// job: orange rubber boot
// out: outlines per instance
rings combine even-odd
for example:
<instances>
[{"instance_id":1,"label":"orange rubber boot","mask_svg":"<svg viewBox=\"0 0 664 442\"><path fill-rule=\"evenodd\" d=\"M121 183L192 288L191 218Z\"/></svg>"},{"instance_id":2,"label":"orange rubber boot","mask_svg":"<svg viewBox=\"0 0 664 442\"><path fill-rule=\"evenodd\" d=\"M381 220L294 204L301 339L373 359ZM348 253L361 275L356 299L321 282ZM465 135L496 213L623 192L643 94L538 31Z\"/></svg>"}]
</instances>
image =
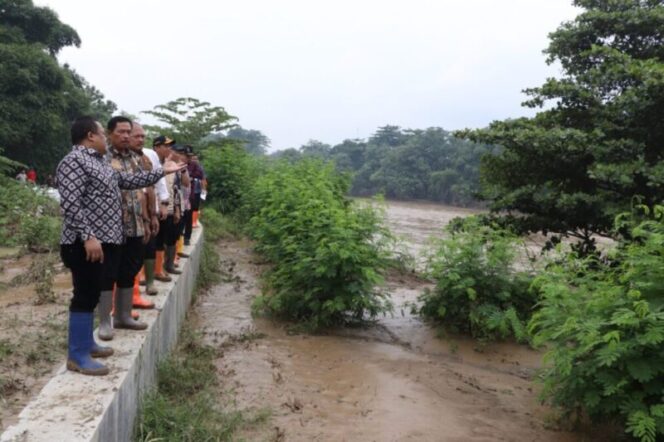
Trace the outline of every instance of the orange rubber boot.
<instances>
[{"instance_id":1,"label":"orange rubber boot","mask_svg":"<svg viewBox=\"0 0 664 442\"><path fill-rule=\"evenodd\" d=\"M163 265L164 263L164 253L166 253L162 250L156 252L155 265L155 279L159 281L165 282L169 282L173 279L165 273Z\"/></svg>"},{"instance_id":2,"label":"orange rubber boot","mask_svg":"<svg viewBox=\"0 0 664 442\"><path fill-rule=\"evenodd\" d=\"M139 280L138 274L135 278L135 281L133 291L132 304L134 308L145 309L151 309L155 307L155 304L152 302L143 298L140 293Z\"/></svg>"},{"instance_id":3,"label":"orange rubber boot","mask_svg":"<svg viewBox=\"0 0 664 442\"><path fill-rule=\"evenodd\" d=\"M198 211L196 210L197 211L192 211L192 227L195 228L199 227L198 222Z\"/></svg>"}]
</instances>

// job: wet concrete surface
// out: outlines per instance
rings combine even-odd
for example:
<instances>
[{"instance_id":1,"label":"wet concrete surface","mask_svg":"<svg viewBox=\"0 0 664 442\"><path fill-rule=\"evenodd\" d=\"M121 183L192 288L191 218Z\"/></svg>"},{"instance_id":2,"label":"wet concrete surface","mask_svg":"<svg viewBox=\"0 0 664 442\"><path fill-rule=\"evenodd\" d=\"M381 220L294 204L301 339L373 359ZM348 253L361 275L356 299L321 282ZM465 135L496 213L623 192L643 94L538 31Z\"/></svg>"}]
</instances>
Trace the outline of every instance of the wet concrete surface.
<instances>
[{"instance_id":1,"label":"wet concrete surface","mask_svg":"<svg viewBox=\"0 0 664 442\"><path fill-rule=\"evenodd\" d=\"M264 318L251 318L251 300L260 292L259 276L264 268L246 240L224 240L219 246L225 272L232 276L199 299L194 316L208 343L219 348L219 357L216 362L222 384L219 388L234 398L239 408L271 410L271 425L243 435L246 440L295 441L577 441L593 439L552 428L553 412L539 404L533 378L542 355L524 346L508 343L481 345L468 338L447 336L440 338L436 330L412 315L404 304L414 302L428 283L410 275L391 275L385 283L395 305L394 315L381 318L372 326L329 331L321 335L289 334L287 326ZM407 249L416 252L424 248L430 234L437 234L451 218L468 214L472 211L418 203L389 203L387 214L389 227L408 242Z\"/></svg>"}]
</instances>

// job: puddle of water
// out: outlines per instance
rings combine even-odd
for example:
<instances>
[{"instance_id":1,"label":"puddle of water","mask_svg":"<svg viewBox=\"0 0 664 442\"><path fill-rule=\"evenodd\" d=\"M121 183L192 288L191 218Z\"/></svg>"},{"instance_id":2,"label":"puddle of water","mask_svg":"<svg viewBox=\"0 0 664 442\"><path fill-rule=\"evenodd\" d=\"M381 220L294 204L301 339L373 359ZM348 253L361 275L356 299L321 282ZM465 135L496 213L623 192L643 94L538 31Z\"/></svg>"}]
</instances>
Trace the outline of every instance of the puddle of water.
<instances>
[{"instance_id":1,"label":"puddle of water","mask_svg":"<svg viewBox=\"0 0 664 442\"><path fill-rule=\"evenodd\" d=\"M219 347L222 354L217 361L223 389L232 391L239 408L261 409L267 407L272 411L271 429L245 435L249 440L260 439L299 441L520 441L528 440L557 441L583 440L576 434L547 430L545 422L551 411L540 406L530 378L539 364L540 354L525 347L509 343L491 344L479 349L477 343L465 337L437 338L436 331L400 307L416 299L427 284L409 276L388 278L388 289L396 306L395 315L381 318L374 327L335 330L323 335L289 335L283 325L264 318L251 319L250 302L260 290L258 280L261 269L246 242L228 241L219 246L227 270L235 276L234 281L221 284L200 299L196 309L196 319L208 343ZM449 219L473 211L409 203L389 203L389 223L398 233L411 238L409 247L416 250L425 244L431 232L438 232Z\"/></svg>"}]
</instances>

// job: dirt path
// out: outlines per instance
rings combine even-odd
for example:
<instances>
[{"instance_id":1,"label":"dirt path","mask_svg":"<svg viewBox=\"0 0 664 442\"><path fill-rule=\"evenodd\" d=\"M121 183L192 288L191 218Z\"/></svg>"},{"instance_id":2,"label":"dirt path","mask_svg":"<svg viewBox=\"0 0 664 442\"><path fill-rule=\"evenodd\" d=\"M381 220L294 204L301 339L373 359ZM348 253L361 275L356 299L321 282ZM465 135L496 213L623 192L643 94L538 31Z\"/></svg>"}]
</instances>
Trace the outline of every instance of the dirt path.
<instances>
[{"instance_id":1,"label":"dirt path","mask_svg":"<svg viewBox=\"0 0 664 442\"><path fill-rule=\"evenodd\" d=\"M400 307L405 301L414 301L426 284L408 277L393 277L387 282L396 307L395 316L381 319L375 327L338 331L323 336L289 335L283 326L266 319L251 319L250 302L259 291L258 277L262 270L247 241L226 241L219 246L225 268L234 279L220 285L200 300L197 307L197 319L207 341L223 350L217 362L224 388L233 394L240 408L269 408L272 412L272 428L244 436L249 440L314 441L580 441L582 436L547 429L551 411L539 406L531 378L539 363L540 355L524 347L510 344L493 344L480 349L473 341L457 338L438 339L433 330ZM409 216L401 202L397 209L388 211L390 227L411 240L413 249L420 248L428 235L449 220L450 216L439 216L440 206L413 208Z\"/></svg>"}]
</instances>

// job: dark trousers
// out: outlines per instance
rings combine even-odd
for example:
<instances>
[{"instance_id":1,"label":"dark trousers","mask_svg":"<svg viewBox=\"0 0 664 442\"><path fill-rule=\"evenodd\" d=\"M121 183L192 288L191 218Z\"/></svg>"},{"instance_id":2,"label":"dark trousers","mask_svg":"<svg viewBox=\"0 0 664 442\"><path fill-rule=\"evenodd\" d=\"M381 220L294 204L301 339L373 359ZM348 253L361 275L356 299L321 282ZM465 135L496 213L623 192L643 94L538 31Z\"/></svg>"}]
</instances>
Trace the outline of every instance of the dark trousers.
<instances>
[{"instance_id":1,"label":"dark trousers","mask_svg":"<svg viewBox=\"0 0 664 442\"><path fill-rule=\"evenodd\" d=\"M134 281L143 264L145 253L145 244L143 244L143 237L128 237L122 247L121 256L121 260L118 267L117 278L117 288L130 288L134 286Z\"/></svg>"},{"instance_id":2,"label":"dark trousers","mask_svg":"<svg viewBox=\"0 0 664 442\"><path fill-rule=\"evenodd\" d=\"M175 245L178 235L176 230L176 226L174 222L174 215L169 215L166 219L160 221L160 227L159 232L156 239L156 250L163 251L165 246L171 246Z\"/></svg>"},{"instance_id":3,"label":"dark trousers","mask_svg":"<svg viewBox=\"0 0 664 442\"><path fill-rule=\"evenodd\" d=\"M156 237L152 236L148 242L145 246L145 255L144 259L147 260L154 260L156 257Z\"/></svg>"},{"instance_id":4,"label":"dark trousers","mask_svg":"<svg viewBox=\"0 0 664 442\"><path fill-rule=\"evenodd\" d=\"M111 244L102 244L104 256L104 263L96 262L91 262L86 259L86 252L82 241L78 240L73 244L62 244L60 250L60 255L65 266L70 269L72 275L73 295L69 308L70 312L93 312L99 300L100 294L103 288L106 263L117 261L117 257L119 250L119 246Z\"/></svg>"},{"instance_id":5,"label":"dark trousers","mask_svg":"<svg viewBox=\"0 0 664 442\"><path fill-rule=\"evenodd\" d=\"M191 210L186 210L184 213L184 222L185 226L184 233L184 237L186 240L190 240L192 235L193 225L193 211Z\"/></svg>"},{"instance_id":6,"label":"dark trousers","mask_svg":"<svg viewBox=\"0 0 664 442\"><path fill-rule=\"evenodd\" d=\"M200 207L201 199L201 194L199 193L195 193L190 197L191 210L196 211L198 211Z\"/></svg>"}]
</instances>

